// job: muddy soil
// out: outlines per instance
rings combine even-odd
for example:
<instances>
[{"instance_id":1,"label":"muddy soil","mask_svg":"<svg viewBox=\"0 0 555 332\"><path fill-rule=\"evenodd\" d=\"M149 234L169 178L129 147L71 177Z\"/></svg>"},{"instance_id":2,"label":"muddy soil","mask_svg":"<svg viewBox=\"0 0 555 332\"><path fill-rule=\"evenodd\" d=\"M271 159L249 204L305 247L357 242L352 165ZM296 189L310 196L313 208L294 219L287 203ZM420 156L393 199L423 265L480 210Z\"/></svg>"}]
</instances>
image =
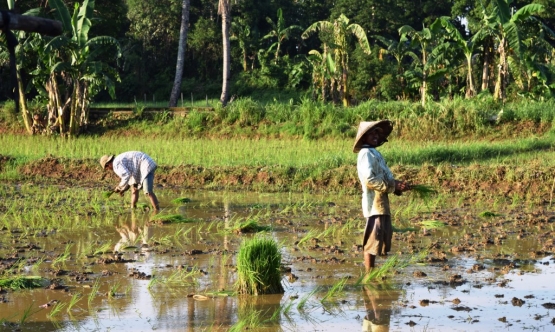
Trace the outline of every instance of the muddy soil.
<instances>
[{"instance_id":1,"label":"muddy soil","mask_svg":"<svg viewBox=\"0 0 555 332\"><path fill-rule=\"evenodd\" d=\"M309 168L297 168L277 166L259 167L205 167L193 165L185 165L174 167L160 165L156 172L156 183L163 187L187 189L234 190L249 190L265 192L307 192L359 194L359 184L356 174L356 165L322 171L317 175ZM552 184L555 167L545 167L530 165L515 168L507 166L486 166L475 164L468 166L445 165L435 166L410 167L396 165L391 168L396 177L415 183L423 183L433 186L444 194L464 193L476 199L488 199L499 197L509 200L516 196L535 204L549 204L553 189ZM75 160L47 157L18 167L18 171L25 181L45 181L53 184L87 186L95 187L102 186L113 186L118 180L117 176L111 172L102 172L96 160ZM0 156L0 167L10 161L10 157Z\"/></svg>"}]
</instances>

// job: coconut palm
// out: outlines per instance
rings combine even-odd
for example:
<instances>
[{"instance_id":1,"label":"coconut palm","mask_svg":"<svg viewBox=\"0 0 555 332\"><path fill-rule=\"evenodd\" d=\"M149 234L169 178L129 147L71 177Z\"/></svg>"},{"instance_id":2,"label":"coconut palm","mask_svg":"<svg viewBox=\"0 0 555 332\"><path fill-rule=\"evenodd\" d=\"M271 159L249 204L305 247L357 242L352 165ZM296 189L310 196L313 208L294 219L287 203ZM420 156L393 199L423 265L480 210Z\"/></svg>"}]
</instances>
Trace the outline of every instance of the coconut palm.
<instances>
[{"instance_id":1,"label":"coconut palm","mask_svg":"<svg viewBox=\"0 0 555 332\"><path fill-rule=\"evenodd\" d=\"M220 97L220 101L223 106L225 106L229 99L229 88L231 76L231 56L230 33L231 24L232 20L231 11L231 0L219 0L218 7L218 14L221 15L222 21L222 30L223 52L223 71L222 92Z\"/></svg>"},{"instance_id":2,"label":"coconut palm","mask_svg":"<svg viewBox=\"0 0 555 332\"><path fill-rule=\"evenodd\" d=\"M185 58L185 52L187 41L187 36L189 21L189 14L190 0L182 0L182 13L181 20L180 35L178 47L178 51L176 67L176 71L173 88L171 92L169 106L173 107L177 106L177 100L181 89L181 85L183 74Z\"/></svg>"},{"instance_id":3,"label":"coconut palm","mask_svg":"<svg viewBox=\"0 0 555 332\"><path fill-rule=\"evenodd\" d=\"M366 34L363 28L357 24L349 24L349 20L345 15L341 14L334 22L324 21L320 21L316 22L307 28L302 34L302 38L305 39L315 32L319 32L323 33L323 38L331 38L332 42L329 44L334 54L335 62L338 68L341 73L339 90L341 94L341 98L344 106L349 106L349 101L348 78L349 66L348 68L349 56L348 58L349 48L348 37L353 34L357 39L364 53L370 54L371 52Z\"/></svg>"}]
</instances>

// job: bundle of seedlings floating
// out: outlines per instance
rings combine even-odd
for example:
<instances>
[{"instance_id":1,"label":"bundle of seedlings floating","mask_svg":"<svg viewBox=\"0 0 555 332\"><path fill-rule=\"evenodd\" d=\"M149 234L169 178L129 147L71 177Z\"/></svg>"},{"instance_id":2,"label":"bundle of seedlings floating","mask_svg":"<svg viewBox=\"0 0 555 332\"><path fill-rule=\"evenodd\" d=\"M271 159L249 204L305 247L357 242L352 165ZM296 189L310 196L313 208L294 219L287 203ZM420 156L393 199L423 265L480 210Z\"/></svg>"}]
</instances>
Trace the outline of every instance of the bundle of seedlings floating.
<instances>
[{"instance_id":1,"label":"bundle of seedlings floating","mask_svg":"<svg viewBox=\"0 0 555 332\"><path fill-rule=\"evenodd\" d=\"M281 263L281 255L278 245L275 240L265 237L257 236L253 238L243 240L240 246L237 258L237 269L238 277L235 285L236 291L240 294L246 294L255 295L285 293L281 283L281 273L280 269Z\"/></svg>"},{"instance_id":2,"label":"bundle of seedlings floating","mask_svg":"<svg viewBox=\"0 0 555 332\"><path fill-rule=\"evenodd\" d=\"M411 192L417 197L425 200L429 199L432 195L434 195L438 193L434 188L428 185L420 184L416 184L418 185L412 185L411 188Z\"/></svg>"},{"instance_id":3,"label":"bundle of seedlings floating","mask_svg":"<svg viewBox=\"0 0 555 332\"><path fill-rule=\"evenodd\" d=\"M176 198L171 201L171 203L178 205L191 202L191 199L186 197L179 197L181 198Z\"/></svg>"},{"instance_id":4,"label":"bundle of seedlings floating","mask_svg":"<svg viewBox=\"0 0 555 332\"><path fill-rule=\"evenodd\" d=\"M162 214L159 214L152 216L150 220L153 222L157 222L162 224L177 223L186 223L193 222L196 220L192 219L186 218L180 214L168 214L166 215Z\"/></svg>"},{"instance_id":5,"label":"bundle of seedlings floating","mask_svg":"<svg viewBox=\"0 0 555 332\"><path fill-rule=\"evenodd\" d=\"M14 277L6 277L0 278L0 289L10 289L15 290L36 288L48 286L49 282L48 280L38 276L16 276Z\"/></svg>"},{"instance_id":6,"label":"bundle of seedlings floating","mask_svg":"<svg viewBox=\"0 0 555 332\"><path fill-rule=\"evenodd\" d=\"M426 220L419 222L419 224L428 229L434 229L441 228L446 226L446 223L440 221L434 220Z\"/></svg>"},{"instance_id":7,"label":"bundle of seedlings floating","mask_svg":"<svg viewBox=\"0 0 555 332\"><path fill-rule=\"evenodd\" d=\"M264 226L260 225L257 221L253 220L246 220L244 221L240 221L235 224L231 230L235 233L255 233L265 231L272 229L268 226Z\"/></svg>"}]
</instances>

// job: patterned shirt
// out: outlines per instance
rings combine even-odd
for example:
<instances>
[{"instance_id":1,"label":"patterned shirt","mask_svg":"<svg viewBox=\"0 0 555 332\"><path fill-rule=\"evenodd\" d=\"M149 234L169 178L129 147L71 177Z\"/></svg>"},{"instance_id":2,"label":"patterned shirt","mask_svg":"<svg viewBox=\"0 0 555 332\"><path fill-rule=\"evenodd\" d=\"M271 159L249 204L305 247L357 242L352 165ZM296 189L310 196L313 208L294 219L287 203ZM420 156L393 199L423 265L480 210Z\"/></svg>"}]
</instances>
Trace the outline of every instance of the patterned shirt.
<instances>
[{"instance_id":1,"label":"patterned shirt","mask_svg":"<svg viewBox=\"0 0 555 332\"><path fill-rule=\"evenodd\" d=\"M126 190L131 185L136 184L140 188L142 187L142 183L147 176L157 168L157 164L153 160L153 159L143 152L135 151L129 151L116 156L113 161L113 171L122 179L118 186L119 190Z\"/></svg>"},{"instance_id":2,"label":"patterned shirt","mask_svg":"<svg viewBox=\"0 0 555 332\"><path fill-rule=\"evenodd\" d=\"M357 170L359 179L362 186L362 207L363 215L367 218L374 215L390 215L390 208L388 194L395 191L395 180L382 155L375 149L365 144L359 152L357 162Z\"/></svg>"}]
</instances>

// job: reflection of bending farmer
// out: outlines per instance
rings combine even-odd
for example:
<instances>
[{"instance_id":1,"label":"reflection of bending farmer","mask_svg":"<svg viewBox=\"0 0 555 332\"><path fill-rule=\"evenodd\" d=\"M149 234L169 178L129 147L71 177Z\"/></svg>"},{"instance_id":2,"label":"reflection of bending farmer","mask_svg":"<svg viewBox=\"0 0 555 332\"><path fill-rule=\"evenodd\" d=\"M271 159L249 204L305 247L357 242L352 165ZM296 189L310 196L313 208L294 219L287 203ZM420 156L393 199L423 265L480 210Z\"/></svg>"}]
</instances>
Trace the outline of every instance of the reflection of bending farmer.
<instances>
[{"instance_id":1,"label":"reflection of bending farmer","mask_svg":"<svg viewBox=\"0 0 555 332\"><path fill-rule=\"evenodd\" d=\"M121 195L131 187L131 207L135 209L138 199L138 193L141 188L148 197L154 210L158 210L159 206L157 198L153 190L154 184L154 175L157 165L147 154L137 151L128 151L117 156L111 155L105 155L100 158L100 163L104 170L110 169L121 178L121 182L113 191Z\"/></svg>"}]
</instances>

